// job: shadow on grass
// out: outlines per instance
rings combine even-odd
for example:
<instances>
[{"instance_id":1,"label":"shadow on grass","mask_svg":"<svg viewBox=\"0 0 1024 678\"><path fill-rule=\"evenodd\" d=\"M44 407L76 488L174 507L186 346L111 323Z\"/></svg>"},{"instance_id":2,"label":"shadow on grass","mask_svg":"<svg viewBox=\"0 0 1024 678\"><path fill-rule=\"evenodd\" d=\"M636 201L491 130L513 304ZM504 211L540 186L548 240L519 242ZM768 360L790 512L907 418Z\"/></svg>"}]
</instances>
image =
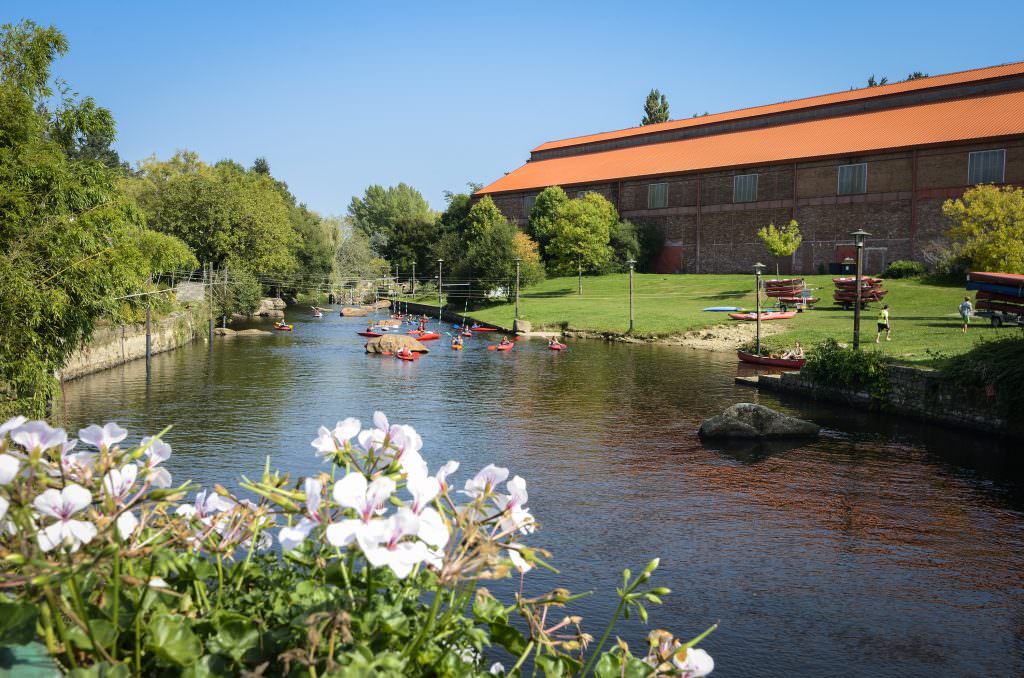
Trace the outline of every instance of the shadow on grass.
<instances>
[{"instance_id":1,"label":"shadow on grass","mask_svg":"<svg viewBox=\"0 0 1024 678\"><path fill-rule=\"evenodd\" d=\"M571 294L576 294L578 290L571 288L561 288L563 289L544 292L520 293L520 298L533 299L556 298L567 296Z\"/></svg>"},{"instance_id":2,"label":"shadow on grass","mask_svg":"<svg viewBox=\"0 0 1024 678\"><path fill-rule=\"evenodd\" d=\"M727 291L714 294L704 295L693 298L698 299L706 299L711 300L729 298L740 298L748 295L752 292L749 290L734 290L732 291Z\"/></svg>"}]
</instances>

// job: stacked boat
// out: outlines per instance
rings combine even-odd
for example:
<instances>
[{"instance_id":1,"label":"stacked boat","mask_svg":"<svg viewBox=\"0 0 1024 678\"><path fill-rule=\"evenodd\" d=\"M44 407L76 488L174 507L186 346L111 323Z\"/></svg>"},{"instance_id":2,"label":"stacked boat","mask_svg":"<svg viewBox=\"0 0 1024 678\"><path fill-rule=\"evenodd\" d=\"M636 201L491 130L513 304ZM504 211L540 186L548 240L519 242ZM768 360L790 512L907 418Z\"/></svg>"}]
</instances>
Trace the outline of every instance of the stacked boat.
<instances>
[{"instance_id":1,"label":"stacked boat","mask_svg":"<svg viewBox=\"0 0 1024 678\"><path fill-rule=\"evenodd\" d=\"M832 278L836 288L833 295L834 301L845 309L849 309L856 303L857 293L857 277L852 277ZM883 288L884 279L867 276L860 276L860 292L862 308L871 302L878 302L889 292Z\"/></svg>"},{"instance_id":2,"label":"stacked boat","mask_svg":"<svg viewBox=\"0 0 1024 678\"><path fill-rule=\"evenodd\" d=\"M975 306L977 310L996 312L1000 314L1010 314L1017 317L1024 316L1024 275L1016 274L988 272L969 272L967 278L967 290L977 290Z\"/></svg>"},{"instance_id":3,"label":"stacked boat","mask_svg":"<svg viewBox=\"0 0 1024 678\"><path fill-rule=\"evenodd\" d=\"M803 278L793 278L778 280L766 280L763 284L767 297L776 299L778 304L782 307L791 306L801 306L811 307L818 301L817 297L812 297L807 289Z\"/></svg>"}]
</instances>

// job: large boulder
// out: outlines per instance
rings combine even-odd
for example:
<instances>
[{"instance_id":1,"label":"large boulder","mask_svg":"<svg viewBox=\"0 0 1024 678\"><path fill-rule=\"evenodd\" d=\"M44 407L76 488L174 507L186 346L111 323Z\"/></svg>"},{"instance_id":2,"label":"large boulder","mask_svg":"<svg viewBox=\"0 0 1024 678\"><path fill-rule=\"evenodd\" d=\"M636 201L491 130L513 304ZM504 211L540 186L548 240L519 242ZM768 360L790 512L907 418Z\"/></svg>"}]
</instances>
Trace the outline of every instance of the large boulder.
<instances>
[{"instance_id":1,"label":"large boulder","mask_svg":"<svg viewBox=\"0 0 1024 678\"><path fill-rule=\"evenodd\" d=\"M236 335L236 331L230 328L216 327L213 331L215 335L228 337Z\"/></svg>"},{"instance_id":2,"label":"large boulder","mask_svg":"<svg viewBox=\"0 0 1024 678\"><path fill-rule=\"evenodd\" d=\"M284 310L286 306L284 301L275 297L269 297L267 298L262 298L258 307L252 314L251 318L285 318Z\"/></svg>"},{"instance_id":3,"label":"large boulder","mask_svg":"<svg viewBox=\"0 0 1024 678\"><path fill-rule=\"evenodd\" d=\"M341 309L340 315L347 317L356 317L365 316L369 314L369 310L365 308L353 307L345 307Z\"/></svg>"},{"instance_id":4,"label":"large boulder","mask_svg":"<svg viewBox=\"0 0 1024 678\"><path fill-rule=\"evenodd\" d=\"M390 319L383 319L376 321L376 326L395 328L400 328L402 325L402 321L395 319L388 318Z\"/></svg>"},{"instance_id":5,"label":"large boulder","mask_svg":"<svg viewBox=\"0 0 1024 678\"><path fill-rule=\"evenodd\" d=\"M236 336L252 336L269 335L273 333L270 331L258 329L252 328L254 329L248 329L240 330L236 332Z\"/></svg>"},{"instance_id":6,"label":"large boulder","mask_svg":"<svg viewBox=\"0 0 1024 678\"><path fill-rule=\"evenodd\" d=\"M366 344L366 352L378 354L387 353L394 353L403 348L408 347L411 351L425 354L429 352L428 348L414 338L410 336L402 334L387 334L380 337L371 338Z\"/></svg>"},{"instance_id":7,"label":"large boulder","mask_svg":"<svg viewBox=\"0 0 1024 678\"><path fill-rule=\"evenodd\" d=\"M701 423L698 433L702 439L769 439L817 437L821 428L812 422L788 416L761 405L750 403L739 403L730 407L721 414L705 420Z\"/></svg>"}]
</instances>

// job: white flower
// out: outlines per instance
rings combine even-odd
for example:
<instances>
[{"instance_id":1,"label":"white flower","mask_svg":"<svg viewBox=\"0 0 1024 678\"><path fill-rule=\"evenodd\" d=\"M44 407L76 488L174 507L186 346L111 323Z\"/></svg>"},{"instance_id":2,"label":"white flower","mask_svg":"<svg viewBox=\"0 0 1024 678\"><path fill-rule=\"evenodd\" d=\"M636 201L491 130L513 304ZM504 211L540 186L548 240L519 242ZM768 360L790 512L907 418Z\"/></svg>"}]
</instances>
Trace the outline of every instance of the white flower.
<instances>
[{"instance_id":1,"label":"white flower","mask_svg":"<svg viewBox=\"0 0 1024 678\"><path fill-rule=\"evenodd\" d=\"M361 427L361 423L359 419L353 417L349 417L343 420L338 421L332 433L336 440L343 445L348 442L359 433Z\"/></svg>"},{"instance_id":2,"label":"white flower","mask_svg":"<svg viewBox=\"0 0 1024 678\"><path fill-rule=\"evenodd\" d=\"M681 678L698 678L710 674L714 668L714 662L712 657L704 650L697 648L687 648L673 655L673 662L680 672Z\"/></svg>"},{"instance_id":3,"label":"white flower","mask_svg":"<svg viewBox=\"0 0 1024 678\"><path fill-rule=\"evenodd\" d=\"M119 534L122 540L128 540L139 524L138 518L130 511L125 511L116 519L116 526Z\"/></svg>"},{"instance_id":4,"label":"white flower","mask_svg":"<svg viewBox=\"0 0 1024 678\"><path fill-rule=\"evenodd\" d=\"M441 486L439 481L434 477L423 475L413 475L408 478L407 484L407 488L413 497L413 503L411 508L414 513L418 514L439 494Z\"/></svg>"},{"instance_id":5,"label":"white flower","mask_svg":"<svg viewBox=\"0 0 1024 678\"><path fill-rule=\"evenodd\" d=\"M97 425L92 425L79 431L79 438L84 442L101 450L106 450L125 439L127 435L127 431L119 426L114 422L110 422L101 427Z\"/></svg>"},{"instance_id":6,"label":"white flower","mask_svg":"<svg viewBox=\"0 0 1024 678\"><path fill-rule=\"evenodd\" d=\"M525 508L525 504L528 500L528 494L526 490L526 481L518 475L505 484L510 493L495 501L504 514L501 520L501 531L510 532L519 530L525 534L532 533L535 529L534 520L528 509Z\"/></svg>"},{"instance_id":7,"label":"white flower","mask_svg":"<svg viewBox=\"0 0 1024 678\"><path fill-rule=\"evenodd\" d=\"M91 470L94 466L97 454L93 452L88 452L84 451L75 453L70 452L77 445L78 439L73 439L62 444L61 465L65 474L73 475Z\"/></svg>"},{"instance_id":8,"label":"white flower","mask_svg":"<svg viewBox=\"0 0 1024 678\"><path fill-rule=\"evenodd\" d=\"M50 427L45 421L30 421L12 431L11 438L26 451L44 451L64 444L68 442L66 433L63 429Z\"/></svg>"},{"instance_id":9,"label":"white flower","mask_svg":"<svg viewBox=\"0 0 1024 678\"><path fill-rule=\"evenodd\" d=\"M494 662L489 669L489 673L493 675L504 675L505 671L505 668L501 662Z\"/></svg>"},{"instance_id":10,"label":"white flower","mask_svg":"<svg viewBox=\"0 0 1024 678\"><path fill-rule=\"evenodd\" d=\"M17 476L19 469L19 462L17 458L11 455L5 454L0 454L0 483L5 485L11 482Z\"/></svg>"},{"instance_id":11,"label":"white flower","mask_svg":"<svg viewBox=\"0 0 1024 678\"><path fill-rule=\"evenodd\" d=\"M148 586L152 588L169 588L167 583L162 577L152 576L148 581Z\"/></svg>"},{"instance_id":12,"label":"white flower","mask_svg":"<svg viewBox=\"0 0 1024 678\"><path fill-rule=\"evenodd\" d=\"M490 464L475 475L476 476L471 480L466 481L463 493L474 498L481 496L487 496L493 493L495 487L506 479L509 473L508 469Z\"/></svg>"},{"instance_id":13,"label":"white flower","mask_svg":"<svg viewBox=\"0 0 1024 678\"><path fill-rule=\"evenodd\" d=\"M4 518L9 507L9 503L4 497L0 497L0 521Z\"/></svg>"},{"instance_id":14,"label":"white flower","mask_svg":"<svg viewBox=\"0 0 1024 678\"><path fill-rule=\"evenodd\" d=\"M440 492L440 483L436 477L426 476L411 476L407 482L407 488L414 498L410 509L420 520L417 534L421 540L435 549L443 548L447 544L449 537L449 531L440 514L430 504Z\"/></svg>"},{"instance_id":15,"label":"white flower","mask_svg":"<svg viewBox=\"0 0 1024 678\"><path fill-rule=\"evenodd\" d=\"M447 493L449 486L447 482L447 477L459 469L460 464L456 461L449 461L436 472L435 476L440 486L442 493Z\"/></svg>"},{"instance_id":16,"label":"white flower","mask_svg":"<svg viewBox=\"0 0 1024 678\"><path fill-rule=\"evenodd\" d=\"M333 498L340 506L355 510L358 519L346 519L327 525L326 534L327 541L337 547L347 546L355 539L364 551L374 528L374 523L384 522L373 517L384 513L386 503L397 487L395 482L384 475L369 483L361 472L351 472L335 484L332 491Z\"/></svg>"},{"instance_id":17,"label":"white flower","mask_svg":"<svg viewBox=\"0 0 1024 678\"><path fill-rule=\"evenodd\" d=\"M137 477L138 467L133 463L124 465L121 469L112 468L103 478L103 486L107 494L111 498L117 503L121 503L130 492L134 485Z\"/></svg>"},{"instance_id":18,"label":"white flower","mask_svg":"<svg viewBox=\"0 0 1024 678\"><path fill-rule=\"evenodd\" d=\"M526 561L518 551L513 549L508 549L507 553L513 564L519 572L524 574L533 569L533 565Z\"/></svg>"},{"instance_id":19,"label":"white flower","mask_svg":"<svg viewBox=\"0 0 1024 678\"><path fill-rule=\"evenodd\" d=\"M376 520L364 537L365 545L360 544L368 562L375 567L388 566L399 579L405 578L417 564L427 559L429 555L427 547L421 541L404 539L408 537L415 537L419 529L419 518L407 508L403 507L386 520Z\"/></svg>"},{"instance_id":20,"label":"white flower","mask_svg":"<svg viewBox=\"0 0 1024 678\"><path fill-rule=\"evenodd\" d=\"M295 548L305 541L312 529L323 522L320 513L322 486L321 480L308 477L304 482L304 492L306 496L306 508L303 516L295 526L285 526L279 531L278 538L284 551L287 552Z\"/></svg>"},{"instance_id":21,"label":"white flower","mask_svg":"<svg viewBox=\"0 0 1024 678\"><path fill-rule=\"evenodd\" d=\"M235 506L235 502L214 492L208 494L206 490L201 490L197 494L193 505L181 505L175 510L175 514L191 518L196 518L209 526L211 517L217 513L230 510Z\"/></svg>"},{"instance_id":22,"label":"white flower","mask_svg":"<svg viewBox=\"0 0 1024 678\"><path fill-rule=\"evenodd\" d=\"M38 533L39 544L45 553L64 543L70 544L71 550L77 550L79 543L89 543L97 532L95 526L86 521L76 520L70 517L89 506L92 500L91 492L76 484L69 484L62 490L50 489L45 491L34 500L33 505L40 514L58 519Z\"/></svg>"},{"instance_id":23,"label":"white flower","mask_svg":"<svg viewBox=\"0 0 1024 678\"><path fill-rule=\"evenodd\" d=\"M383 432L387 432L390 428L388 419L384 413L380 411L375 411L372 418L375 428Z\"/></svg>"},{"instance_id":24,"label":"white flower","mask_svg":"<svg viewBox=\"0 0 1024 678\"><path fill-rule=\"evenodd\" d=\"M22 416L15 416L0 424L0 441L9 432L23 425L26 421L26 417Z\"/></svg>"},{"instance_id":25,"label":"white flower","mask_svg":"<svg viewBox=\"0 0 1024 678\"><path fill-rule=\"evenodd\" d=\"M170 445L151 436L147 436L141 440L140 445L146 448L144 467L145 477L155 488L167 488L171 486L172 482L171 474L164 468L158 465L170 458L172 450Z\"/></svg>"}]
</instances>

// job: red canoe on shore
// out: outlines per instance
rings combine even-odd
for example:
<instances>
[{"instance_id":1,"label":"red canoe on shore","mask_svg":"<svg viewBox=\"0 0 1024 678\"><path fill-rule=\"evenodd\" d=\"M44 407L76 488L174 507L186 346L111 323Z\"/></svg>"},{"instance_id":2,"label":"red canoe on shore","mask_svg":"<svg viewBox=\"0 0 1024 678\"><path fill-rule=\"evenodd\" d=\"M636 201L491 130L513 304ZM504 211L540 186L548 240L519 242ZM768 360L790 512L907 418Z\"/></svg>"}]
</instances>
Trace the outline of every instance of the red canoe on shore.
<instances>
[{"instance_id":1,"label":"red canoe on shore","mask_svg":"<svg viewBox=\"0 0 1024 678\"><path fill-rule=\"evenodd\" d=\"M740 350L737 353L739 360L747 363L779 367L787 367L797 369L803 367L806 361L803 359L793 359L773 358L765 356L761 356Z\"/></svg>"},{"instance_id":2,"label":"red canoe on shore","mask_svg":"<svg viewBox=\"0 0 1024 678\"><path fill-rule=\"evenodd\" d=\"M761 321L793 318L796 314L796 311L789 311L785 312L761 312L760 317ZM757 315L754 313L728 313L729 317L738 320L742 320L753 321L757 319Z\"/></svg>"}]
</instances>

